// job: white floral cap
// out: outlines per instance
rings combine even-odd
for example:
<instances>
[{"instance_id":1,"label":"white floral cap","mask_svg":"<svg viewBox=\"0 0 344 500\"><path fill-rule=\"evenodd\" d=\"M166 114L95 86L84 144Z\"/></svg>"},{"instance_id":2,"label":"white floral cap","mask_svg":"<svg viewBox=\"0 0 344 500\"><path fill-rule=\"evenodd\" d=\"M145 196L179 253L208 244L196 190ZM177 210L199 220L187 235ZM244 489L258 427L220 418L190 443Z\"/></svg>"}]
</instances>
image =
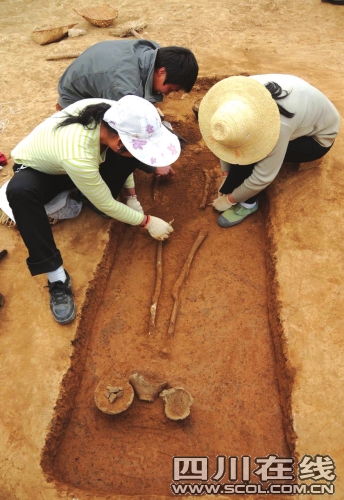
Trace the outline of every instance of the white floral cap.
<instances>
[{"instance_id":1,"label":"white floral cap","mask_svg":"<svg viewBox=\"0 0 344 500\"><path fill-rule=\"evenodd\" d=\"M147 165L158 167L170 165L178 159L181 149L178 137L167 129L161 122L161 118L153 104L146 100L137 96L128 95L115 102L105 113L103 119L113 128L117 131L122 142L126 149L136 158Z\"/></svg>"}]
</instances>

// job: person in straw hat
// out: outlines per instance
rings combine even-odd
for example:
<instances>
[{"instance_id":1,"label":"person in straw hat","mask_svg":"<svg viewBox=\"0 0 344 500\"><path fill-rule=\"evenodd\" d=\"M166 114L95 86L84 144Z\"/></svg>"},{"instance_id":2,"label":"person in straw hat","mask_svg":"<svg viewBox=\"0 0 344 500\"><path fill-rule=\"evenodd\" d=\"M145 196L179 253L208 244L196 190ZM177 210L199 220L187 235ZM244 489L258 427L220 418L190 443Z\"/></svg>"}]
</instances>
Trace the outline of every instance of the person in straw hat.
<instances>
[{"instance_id":1,"label":"person in straw hat","mask_svg":"<svg viewBox=\"0 0 344 500\"><path fill-rule=\"evenodd\" d=\"M73 321L76 314L71 285L71 278L63 266L62 256L56 246L44 205L60 192L77 187L97 209L110 217L131 225L145 228L153 238L160 240L168 238L173 229L170 223L154 216L144 214L140 203L132 207L115 200L124 185L129 196L133 190L132 174L138 159L147 165L162 166L173 163L178 159L181 149L179 138L164 126L156 109L151 103L137 96L125 96L117 102L97 99L80 101L46 119L15 147L11 154L14 160L14 174L7 186L7 199L22 238L28 250L27 265L32 276L47 273L50 296L50 307L55 320L63 325ZM115 153L116 162L106 160L109 148ZM112 190L107 186L111 181Z\"/></svg>"},{"instance_id":2,"label":"person in straw hat","mask_svg":"<svg viewBox=\"0 0 344 500\"><path fill-rule=\"evenodd\" d=\"M313 161L322 157L330 150L339 131L340 116L335 107L323 93L302 79L292 75L274 74L248 76L235 76L224 79L214 85L207 93L201 102L198 115L200 131L209 149L219 158L223 175L223 181L219 190L219 197L211 203L217 211L222 212L218 219L218 223L222 228L237 225L258 209L257 194L267 187L274 179L278 173L283 161L296 163Z\"/></svg>"}]
</instances>

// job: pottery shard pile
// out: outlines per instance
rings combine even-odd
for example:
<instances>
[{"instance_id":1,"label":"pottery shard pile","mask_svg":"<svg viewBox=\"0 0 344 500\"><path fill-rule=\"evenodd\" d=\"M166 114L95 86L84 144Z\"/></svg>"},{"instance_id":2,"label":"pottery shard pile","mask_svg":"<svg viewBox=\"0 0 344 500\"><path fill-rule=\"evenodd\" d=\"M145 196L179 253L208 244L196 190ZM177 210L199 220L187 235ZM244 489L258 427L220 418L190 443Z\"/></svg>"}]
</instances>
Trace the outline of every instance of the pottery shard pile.
<instances>
[{"instance_id":1,"label":"pottery shard pile","mask_svg":"<svg viewBox=\"0 0 344 500\"><path fill-rule=\"evenodd\" d=\"M119 399L123 397L123 388L121 387L116 387L109 385L106 388L105 392L104 390L104 396L108 399L110 403L112 403L117 399Z\"/></svg>"}]
</instances>

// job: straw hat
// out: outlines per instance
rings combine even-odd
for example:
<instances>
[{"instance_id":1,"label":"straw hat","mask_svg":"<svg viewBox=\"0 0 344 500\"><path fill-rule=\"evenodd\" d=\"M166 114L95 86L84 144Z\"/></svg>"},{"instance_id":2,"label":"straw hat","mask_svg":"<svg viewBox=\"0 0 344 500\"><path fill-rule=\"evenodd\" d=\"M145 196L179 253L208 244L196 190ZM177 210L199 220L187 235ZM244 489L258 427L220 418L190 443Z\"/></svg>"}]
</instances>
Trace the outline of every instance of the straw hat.
<instances>
[{"instance_id":1,"label":"straw hat","mask_svg":"<svg viewBox=\"0 0 344 500\"><path fill-rule=\"evenodd\" d=\"M276 103L264 85L251 78L242 76L232 76L217 83L210 89L202 100L199 109L199 125L202 136L210 150L219 158L229 163L244 165L251 164L263 159L272 151L276 144L280 133L280 114Z\"/></svg>"}]
</instances>

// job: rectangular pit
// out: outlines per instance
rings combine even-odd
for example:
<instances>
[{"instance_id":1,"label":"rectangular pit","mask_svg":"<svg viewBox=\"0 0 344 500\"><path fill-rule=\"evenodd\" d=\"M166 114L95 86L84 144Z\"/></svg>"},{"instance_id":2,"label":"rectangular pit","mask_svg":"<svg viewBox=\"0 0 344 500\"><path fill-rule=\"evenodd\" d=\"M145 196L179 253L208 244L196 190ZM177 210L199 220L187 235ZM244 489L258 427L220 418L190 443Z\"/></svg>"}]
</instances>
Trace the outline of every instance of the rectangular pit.
<instances>
[{"instance_id":1,"label":"rectangular pit","mask_svg":"<svg viewBox=\"0 0 344 500\"><path fill-rule=\"evenodd\" d=\"M43 455L42 466L47 475L62 488L66 485L98 495L156 496L160 498L171 496L172 456L209 456L210 476L216 471L216 455L263 457L272 454L291 456L285 434L286 422L282 412L277 377L276 358L268 317L265 227L261 209L235 228L222 229L215 223L219 214L211 207L200 209L207 171L210 178L208 204L216 195L220 173L217 159L209 152L201 138L197 121L192 111L192 103L203 95L211 82L203 81L199 89L181 99L179 94L170 96L161 108L177 132L189 141L189 145L173 167L177 173L172 179L153 181L153 177L140 172L136 177L138 197L146 212L169 221L173 219L174 234L163 245L163 278L154 334L149 335L149 311L155 283L156 242L145 231L113 222L113 235L107 255L112 269L104 267L100 283L94 283L93 293L97 299L89 301L81 319L71 371L66 375L52 426ZM116 416L102 414L94 405L94 391L100 380L122 377L127 379L133 371L143 371L167 380L170 387L185 387L195 399L187 420L176 422L165 417L163 401L159 398L152 403L139 401L136 396L128 411ZM172 337L167 334L173 303L171 292L193 243L201 229L207 232L207 237L197 252L183 292L175 333Z\"/></svg>"}]
</instances>

